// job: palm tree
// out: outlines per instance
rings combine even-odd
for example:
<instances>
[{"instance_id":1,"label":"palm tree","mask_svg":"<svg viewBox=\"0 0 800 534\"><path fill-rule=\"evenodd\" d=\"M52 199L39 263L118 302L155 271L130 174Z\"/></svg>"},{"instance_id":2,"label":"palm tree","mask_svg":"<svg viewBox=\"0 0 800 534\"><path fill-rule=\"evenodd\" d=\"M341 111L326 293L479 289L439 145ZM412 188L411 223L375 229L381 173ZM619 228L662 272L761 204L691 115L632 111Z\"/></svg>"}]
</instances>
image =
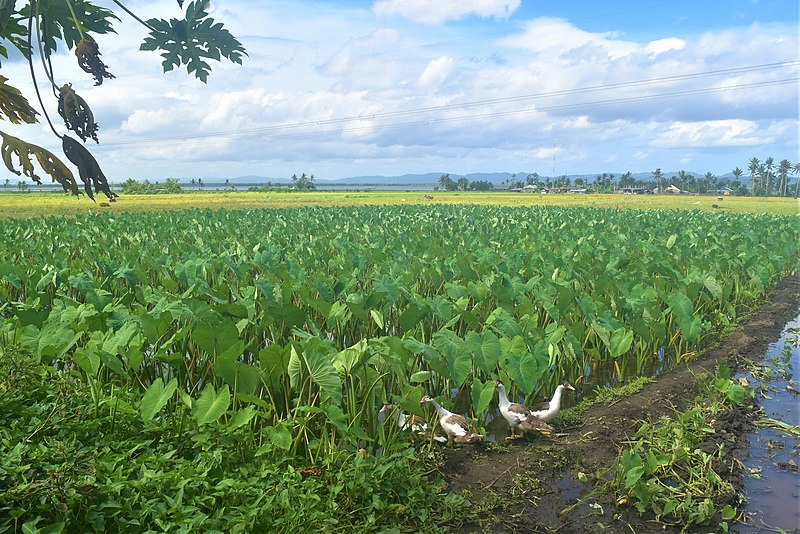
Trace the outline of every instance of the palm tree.
<instances>
[{"instance_id":1,"label":"palm tree","mask_svg":"<svg viewBox=\"0 0 800 534\"><path fill-rule=\"evenodd\" d=\"M798 175L798 179L796 183L796 187L795 196L794 198L798 198L798 193L800 193L800 162L794 164L793 170L794 174Z\"/></svg>"},{"instance_id":2,"label":"palm tree","mask_svg":"<svg viewBox=\"0 0 800 534\"><path fill-rule=\"evenodd\" d=\"M194 178L191 179L191 185L193 189L196 183L196 179Z\"/></svg>"},{"instance_id":3,"label":"palm tree","mask_svg":"<svg viewBox=\"0 0 800 534\"><path fill-rule=\"evenodd\" d=\"M657 184L657 187L660 194L662 192L661 181L663 179L663 175L661 170L660 168L656 168L656 170L651 173L651 177L655 179Z\"/></svg>"},{"instance_id":4,"label":"palm tree","mask_svg":"<svg viewBox=\"0 0 800 534\"><path fill-rule=\"evenodd\" d=\"M752 157L748 165L748 170L750 171L751 179L751 195L755 195L755 177L759 170L760 166L760 161L757 157Z\"/></svg>"},{"instance_id":5,"label":"palm tree","mask_svg":"<svg viewBox=\"0 0 800 534\"><path fill-rule=\"evenodd\" d=\"M779 182L778 184L780 196L786 196L788 185L788 176L793 168L792 163L788 159L784 159L779 162L778 170Z\"/></svg>"},{"instance_id":6,"label":"palm tree","mask_svg":"<svg viewBox=\"0 0 800 534\"><path fill-rule=\"evenodd\" d=\"M772 179L772 172L774 169L774 158L770 156L766 159L764 163L764 167L766 171L765 175L766 181L766 195L770 196L771 185Z\"/></svg>"}]
</instances>

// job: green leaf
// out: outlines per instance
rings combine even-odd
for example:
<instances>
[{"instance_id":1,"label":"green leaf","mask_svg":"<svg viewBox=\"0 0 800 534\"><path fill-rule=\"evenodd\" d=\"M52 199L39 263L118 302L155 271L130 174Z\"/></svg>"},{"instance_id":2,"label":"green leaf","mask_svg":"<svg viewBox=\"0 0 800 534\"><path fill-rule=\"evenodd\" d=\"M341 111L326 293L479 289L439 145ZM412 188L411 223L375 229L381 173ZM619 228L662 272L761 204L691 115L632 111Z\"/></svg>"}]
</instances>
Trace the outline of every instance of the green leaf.
<instances>
[{"instance_id":1,"label":"green leaf","mask_svg":"<svg viewBox=\"0 0 800 534\"><path fill-rule=\"evenodd\" d=\"M409 379L410 382L415 383L420 383L428 381L432 378L430 371L419 371L414 373L413 373Z\"/></svg>"},{"instance_id":2,"label":"green leaf","mask_svg":"<svg viewBox=\"0 0 800 534\"><path fill-rule=\"evenodd\" d=\"M90 376L95 376L99 370L100 364L100 357L96 352L83 347L78 347L75 351L72 356L73 361L85 372Z\"/></svg>"},{"instance_id":3,"label":"green leaf","mask_svg":"<svg viewBox=\"0 0 800 534\"><path fill-rule=\"evenodd\" d=\"M477 378L472 382L471 390L472 410L477 414L486 411L493 398L495 387L493 381L488 381L484 384Z\"/></svg>"},{"instance_id":4,"label":"green leaf","mask_svg":"<svg viewBox=\"0 0 800 534\"><path fill-rule=\"evenodd\" d=\"M228 430L235 430L248 424L252 420L255 415L255 406L251 405L236 411L232 416L227 425Z\"/></svg>"},{"instance_id":5,"label":"green leaf","mask_svg":"<svg viewBox=\"0 0 800 534\"><path fill-rule=\"evenodd\" d=\"M720 512L721 518L726 521L733 519L736 515L736 510L728 503Z\"/></svg>"},{"instance_id":6,"label":"green leaf","mask_svg":"<svg viewBox=\"0 0 800 534\"><path fill-rule=\"evenodd\" d=\"M282 376L286 374L289 364L290 353L288 349L274 343L268 347L260 350L258 356L259 366L262 371L261 378L266 387L273 392L280 387L280 380Z\"/></svg>"},{"instance_id":7,"label":"green leaf","mask_svg":"<svg viewBox=\"0 0 800 534\"><path fill-rule=\"evenodd\" d=\"M162 380L158 378L147 389L142 399L139 407L142 418L146 421L152 420L158 412L162 410L171 399L177 389L177 379L174 378L165 386Z\"/></svg>"},{"instance_id":8,"label":"green leaf","mask_svg":"<svg viewBox=\"0 0 800 534\"><path fill-rule=\"evenodd\" d=\"M323 354L317 350L307 347L302 354L312 380L319 386L322 391L336 404L341 404L342 400L342 382L338 372L329 359Z\"/></svg>"},{"instance_id":9,"label":"green leaf","mask_svg":"<svg viewBox=\"0 0 800 534\"><path fill-rule=\"evenodd\" d=\"M703 279L703 283L705 287L709 292L715 299L722 299L723 292L722 287L716 279L716 278L709 274L707 274Z\"/></svg>"},{"instance_id":10,"label":"green leaf","mask_svg":"<svg viewBox=\"0 0 800 534\"><path fill-rule=\"evenodd\" d=\"M274 427L266 427L267 434L274 445L284 450L289 450L291 447L293 438L291 433L287 427L282 423Z\"/></svg>"},{"instance_id":11,"label":"green leaf","mask_svg":"<svg viewBox=\"0 0 800 534\"><path fill-rule=\"evenodd\" d=\"M227 410L230 404L230 392L227 384L222 386L220 390L216 391L213 385L209 383L204 388L199 398L195 401L192 409L194 417L200 425L210 423L219 419Z\"/></svg>"},{"instance_id":12,"label":"green leaf","mask_svg":"<svg viewBox=\"0 0 800 534\"><path fill-rule=\"evenodd\" d=\"M339 373L349 373L353 367L360 363L366 353L367 347L367 340L362 338L359 342L352 346L345 349L334 355L332 363Z\"/></svg>"},{"instance_id":13,"label":"green leaf","mask_svg":"<svg viewBox=\"0 0 800 534\"><path fill-rule=\"evenodd\" d=\"M370 315L377 326L382 331L385 327L385 323L383 314L377 310L370 310Z\"/></svg>"},{"instance_id":14,"label":"green leaf","mask_svg":"<svg viewBox=\"0 0 800 534\"><path fill-rule=\"evenodd\" d=\"M466 380L472 370L472 358L470 353L465 350L463 340L454 333L448 330L444 330L433 335L434 345L445 358L451 379L455 387L460 387Z\"/></svg>"},{"instance_id":15,"label":"green leaf","mask_svg":"<svg viewBox=\"0 0 800 534\"><path fill-rule=\"evenodd\" d=\"M678 237L677 234L672 234L667 240L666 244L666 248L669 250L670 249L674 246L676 242Z\"/></svg>"},{"instance_id":16,"label":"green leaf","mask_svg":"<svg viewBox=\"0 0 800 534\"><path fill-rule=\"evenodd\" d=\"M152 30L141 46L139 50L151 51L162 50L162 66L165 73L178 66L186 65L188 74L194 73L196 77L205 83L212 69L204 59L212 59L219 62L222 57L241 65L245 50L241 43L220 24L215 22L204 9L207 2L200 0L189 3L184 21L172 18L169 22L163 19L151 19L146 22Z\"/></svg>"},{"instance_id":17,"label":"green leaf","mask_svg":"<svg viewBox=\"0 0 800 534\"><path fill-rule=\"evenodd\" d=\"M430 311L430 306L426 304L421 306L418 306L412 302L400 316L398 320L398 325L402 334L410 330L426 317Z\"/></svg>"},{"instance_id":18,"label":"green leaf","mask_svg":"<svg viewBox=\"0 0 800 534\"><path fill-rule=\"evenodd\" d=\"M486 331L480 334L471 330L467 335L465 342L467 350L471 353L475 363L485 374L490 374L496 371L496 367L499 361L501 350L500 341L498 337L490 331Z\"/></svg>"},{"instance_id":19,"label":"green leaf","mask_svg":"<svg viewBox=\"0 0 800 534\"><path fill-rule=\"evenodd\" d=\"M674 292L667 297L667 301L673 314L677 320L679 326L681 330L681 337L686 341L693 341L699 338L702 331L702 324L699 318L694 316L694 312L692 302L684 293Z\"/></svg>"},{"instance_id":20,"label":"green leaf","mask_svg":"<svg viewBox=\"0 0 800 534\"><path fill-rule=\"evenodd\" d=\"M609 340L608 348L612 358L616 358L628 352L632 344L634 335L633 331L627 329L623 327L615 330L612 334Z\"/></svg>"}]
</instances>

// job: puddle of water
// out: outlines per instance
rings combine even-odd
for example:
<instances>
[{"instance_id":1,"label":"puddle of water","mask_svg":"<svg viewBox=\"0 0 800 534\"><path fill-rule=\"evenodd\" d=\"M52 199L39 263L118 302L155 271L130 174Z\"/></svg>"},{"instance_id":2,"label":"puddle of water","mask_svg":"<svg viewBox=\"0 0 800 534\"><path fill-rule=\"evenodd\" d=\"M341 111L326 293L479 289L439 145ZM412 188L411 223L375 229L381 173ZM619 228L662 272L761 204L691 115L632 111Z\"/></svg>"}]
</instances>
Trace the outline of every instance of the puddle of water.
<instances>
[{"instance_id":1,"label":"puddle of water","mask_svg":"<svg viewBox=\"0 0 800 534\"><path fill-rule=\"evenodd\" d=\"M747 524L740 523L735 526L737 533L755 533L778 529L793 532L800 532L800 474L789 465L790 460L800 465L800 441L786 433L770 428L759 428L749 436L750 454L744 465L754 476L744 475L744 493L748 502L744 509L748 517ZM772 377L767 379L760 373L747 372L743 375L753 387L760 387L759 402L763 408L765 416L792 425L800 425L800 406L796 391L799 387L793 376L800 367L800 346L792 347L790 341L797 339L800 326L800 315L787 325L778 341L770 345L761 363L771 369Z\"/></svg>"}]
</instances>

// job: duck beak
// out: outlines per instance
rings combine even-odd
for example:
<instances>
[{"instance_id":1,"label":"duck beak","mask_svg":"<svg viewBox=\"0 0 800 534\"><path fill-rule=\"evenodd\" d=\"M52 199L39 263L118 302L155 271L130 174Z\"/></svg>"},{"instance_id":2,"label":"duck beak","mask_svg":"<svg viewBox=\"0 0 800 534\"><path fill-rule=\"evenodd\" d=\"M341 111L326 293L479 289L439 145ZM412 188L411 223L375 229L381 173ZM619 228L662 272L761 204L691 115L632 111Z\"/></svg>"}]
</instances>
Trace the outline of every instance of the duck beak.
<instances>
[{"instance_id":1,"label":"duck beak","mask_svg":"<svg viewBox=\"0 0 800 534\"><path fill-rule=\"evenodd\" d=\"M574 386L570 383L565 383L565 386L567 389L575 391L575 390Z\"/></svg>"}]
</instances>

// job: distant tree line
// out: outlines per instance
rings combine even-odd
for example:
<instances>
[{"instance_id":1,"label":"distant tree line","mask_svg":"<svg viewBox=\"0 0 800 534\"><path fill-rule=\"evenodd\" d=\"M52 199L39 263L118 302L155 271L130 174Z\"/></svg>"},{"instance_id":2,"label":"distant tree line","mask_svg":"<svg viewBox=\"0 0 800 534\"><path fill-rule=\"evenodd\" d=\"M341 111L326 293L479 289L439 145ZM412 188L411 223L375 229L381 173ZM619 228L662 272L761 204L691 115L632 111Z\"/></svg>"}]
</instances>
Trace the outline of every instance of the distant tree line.
<instances>
[{"instance_id":1,"label":"distant tree line","mask_svg":"<svg viewBox=\"0 0 800 534\"><path fill-rule=\"evenodd\" d=\"M129 179L121 183L119 187L122 192L126 194L172 194L181 193L182 191L178 178L167 178L164 183L155 182L151 183L149 180L139 181L133 179Z\"/></svg>"}]
</instances>

